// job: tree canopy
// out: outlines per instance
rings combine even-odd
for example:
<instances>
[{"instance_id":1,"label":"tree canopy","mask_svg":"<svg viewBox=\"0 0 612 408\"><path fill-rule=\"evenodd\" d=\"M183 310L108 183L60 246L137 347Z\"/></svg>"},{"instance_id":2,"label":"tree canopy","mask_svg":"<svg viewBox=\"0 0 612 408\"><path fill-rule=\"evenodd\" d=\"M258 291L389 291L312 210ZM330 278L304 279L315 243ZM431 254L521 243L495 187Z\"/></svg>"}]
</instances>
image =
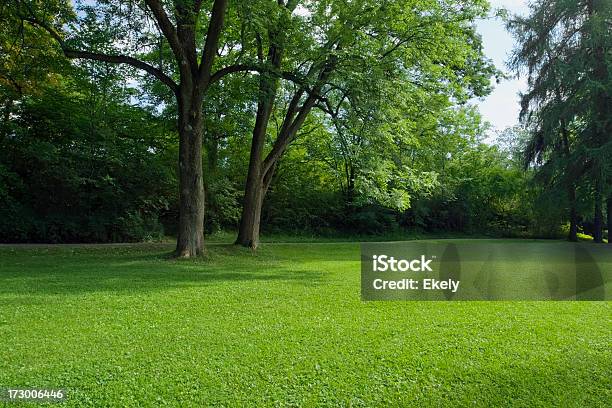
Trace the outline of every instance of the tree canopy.
<instances>
[{"instance_id":1,"label":"tree canopy","mask_svg":"<svg viewBox=\"0 0 612 408\"><path fill-rule=\"evenodd\" d=\"M50 1L16 0L0 2L0 97L0 184L2 241L123 241L153 239L168 234L177 236L176 256L194 257L204 252L204 234L223 229L237 231L237 244L257 248L260 232L335 234L395 233L412 230L495 234L510 236L556 236L562 232L575 241L580 232L591 233L597 242L604 239L604 201L612 202L610 122L610 3L602 0L541 0L533 3L530 16L509 18L508 25L518 44L510 64L528 78L529 90L523 97L523 128L508 129L491 141L491 132L474 105L475 99L490 94L493 80L503 75L485 55L475 22L492 14L487 1L447 0L255 0L146 0Z\"/></svg>"}]
</instances>

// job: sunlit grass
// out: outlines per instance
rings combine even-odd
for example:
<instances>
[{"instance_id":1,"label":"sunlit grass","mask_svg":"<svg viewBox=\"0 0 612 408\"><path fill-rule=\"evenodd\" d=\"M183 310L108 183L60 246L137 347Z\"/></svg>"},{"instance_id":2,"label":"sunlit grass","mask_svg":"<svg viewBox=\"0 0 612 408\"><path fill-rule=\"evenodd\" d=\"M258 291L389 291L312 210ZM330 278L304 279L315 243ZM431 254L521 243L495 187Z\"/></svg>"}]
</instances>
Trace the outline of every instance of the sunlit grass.
<instances>
[{"instance_id":1,"label":"sunlit grass","mask_svg":"<svg viewBox=\"0 0 612 408\"><path fill-rule=\"evenodd\" d=\"M172 244L105 247L0 248L0 387L59 387L68 389L67 406L398 406L606 406L612 398L611 308L609 302L365 302L360 301L359 246L353 243L303 244L264 244L257 253L228 245L210 245L206 259L181 261L168 259Z\"/></svg>"}]
</instances>

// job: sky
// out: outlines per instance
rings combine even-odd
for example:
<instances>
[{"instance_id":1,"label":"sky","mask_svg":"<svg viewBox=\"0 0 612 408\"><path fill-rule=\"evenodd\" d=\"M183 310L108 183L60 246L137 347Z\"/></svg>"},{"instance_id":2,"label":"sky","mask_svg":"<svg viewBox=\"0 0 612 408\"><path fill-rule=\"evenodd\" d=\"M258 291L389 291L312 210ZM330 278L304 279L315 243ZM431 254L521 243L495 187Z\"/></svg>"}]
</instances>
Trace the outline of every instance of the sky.
<instances>
[{"instance_id":1,"label":"sky","mask_svg":"<svg viewBox=\"0 0 612 408\"><path fill-rule=\"evenodd\" d=\"M502 130L508 127L518 124L518 116L520 111L519 92L526 90L526 78L517 79L513 77L496 84L492 93L487 97L477 101L479 108L484 120L490 122L492 126L491 132L493 133L497 130ZM478 31L482 35L485 54L492 59L496 67L508 74L512 74L507 67L506 63L514 46L513 36L505 30L504 22L496 17L486 20L480 20L477 24ZM489 0L493 8L506 8L510 13L528 15L528 0Z\"/></svg>"}]
</instances>

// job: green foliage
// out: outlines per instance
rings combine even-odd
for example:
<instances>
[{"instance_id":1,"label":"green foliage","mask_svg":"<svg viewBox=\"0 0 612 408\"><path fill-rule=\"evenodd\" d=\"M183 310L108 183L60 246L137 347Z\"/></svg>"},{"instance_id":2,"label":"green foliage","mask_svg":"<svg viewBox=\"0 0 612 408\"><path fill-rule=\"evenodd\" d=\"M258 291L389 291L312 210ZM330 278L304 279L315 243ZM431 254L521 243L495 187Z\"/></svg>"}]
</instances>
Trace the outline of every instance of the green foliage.
<instances>
[{"instance_id":1,"label":"green foliage","mask_svg":"<svg viewBox=\"0 0 612 408\"><path fill-rule=\"evenodd\" d=\"M238 190L233 182L227 178L223 178L214 181L208 185L207 194L207 213L205 219L205 229L207 233L211 233L225 229L229 229L233 230L237 228L240 219L241 209L240 205L241 191Z\"/></svg>"},{"instance_id":2,"label":"green foliage","mask_svg":"<svg viewBox=\"0 0 612 408\"><path fill-rule=\"evenodd\" d=\"M41 88L41 95L26 95L19 99L11 113L10 129L0 141L1 183L0 191L7 205L1 208L0 233L1 241L87 242L139 240L156 238L164 234L157 217L174 200L175 176L169 161L173 146L167 142L164 128L149 114L122 102L112 88L100 89L86 81L64 81L57 86Z\"/></svg>"},{"instance_id":3,"label":"green foliage","mask_svg":"<svg viewBox=\"0 0 612 408\"><path fill-rule=\"evenodd\" d=\"M567 196L569 212L576 211L575 194L576 188L587 187L587 195L591 197L591 204L595 209L594 222L598 223L596 234L601 235L602 210L601 205L603 198L612 188L612 168L609 154L612 149L612 53L610 47L610 25L612 21L612 3L608 1L594 0L566 1L539 0L532 3L530 16L512 18L508 25L518 41L512 63L517 72L527 74L529 90L522 98L522 118L532 136L525 147L525 166L535 165L538 179L547 190L553 190L556 196Z\"/></svg>"},{"instance_id":4,"label":"green foliage","mask_svg":"<svg viewBox=\"0 0 612 408\"><path fill-rule=\"evenodd\" d=\"M298 143L291 148L278 168L269 194L269 198L264 204L262 219L262 224L265 232L276 232L283 231L295 233L303 232L320 233L342 230L343 206L342 197L338 187L337 181L311 149L312 138L309 143Z\"/></svg>"},{"instance_id":5,"label":"green foliage","mask_svg":"<svg viewBox=\"0 0 612 408\"><path fill-rule=\"evenodd\" d=\"M492 235L513 236L522 236L529 235L533 220L530 206L532 202L527 177L519 168L513 167L496 146L491 146L475 141L449 154L442 164L440 170L440 187L433 192L431 196L419 200L408 214L407 222L429 231L442 231L447 230L488 233Z\"/></svg>"},{"instance_id":6,"label":"green foliage","mask_svg":"<svg viewBox=\"0 0 612 408\"><path fill-rule=\"evenodd\" d=\"M204 180L206 195L206 231L233 230L238 225L257 105L265 89L276 94L262 155L274 151L293 98L306 117L280 151L280 161L263 205L262 230L266 232L348 233L377 234L410 230L452 231L514 236L556 236L567 218L567 184L578 180L576 206L585 214L593 204L595 167L606 173L612 146L595 136L610 123L594 103L580 102L604 93L610 84L592 69L595 60L587 50L604 43L608 8L603 7L581 22L581 35L571 39L562 50L547 15L536 3L532 19L513 19L511 25L526 47L517 54L516 65L530 63L532 92L524 98L530 120L527 130L509 129L494 147L481 140L488 130L470 99L490 92L490 78L501 75L485 56L473 22L489 13L487 1L346 1L342 0L277 2L261 0L232 2L228 10L215 69L240 64L253 67L225 76L209 88L202 107L204 120ZM77 2L19 0L1 9L0 14L9 23L0 28L0 137L1 241L144 241L175 232L178 216L176 170L177 136L175 95L157 81L114 64L78 60L68 65L52 38L38 26L21 19L30 14L59 31L68 45L93 51L134 55L178 81L179 70L166 38L158 34L149 14L135 3L116 0ZM587 2L551 1L551 14L563 16L559 27L574 27L570 16L583 15ZM523 174L520 170L525 149L541 162ZM199 13L195 42L204 39L208 13ZM265 53L274 48L283 51L279 69L274 68ZM279 87L260 88L260 79L267 79ZM168 13L173 24L182 14ZM181 11L182 2L166 2Z\"/></svg>"}]
</instances>

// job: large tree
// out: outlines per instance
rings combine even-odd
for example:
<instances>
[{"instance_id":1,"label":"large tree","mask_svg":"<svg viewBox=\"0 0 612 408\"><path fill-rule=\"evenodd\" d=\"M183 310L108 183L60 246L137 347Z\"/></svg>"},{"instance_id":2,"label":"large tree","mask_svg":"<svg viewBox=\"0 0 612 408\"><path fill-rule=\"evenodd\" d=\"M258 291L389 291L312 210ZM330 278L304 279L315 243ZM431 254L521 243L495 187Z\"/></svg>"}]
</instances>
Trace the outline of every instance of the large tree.
<instances>
[{"instance_id":1,"label":"large tree","mask_svg":"<svg viewBox=\"0 0 612 408\"><path fill-rule=\"evenodd\" d=\"M220 40L228 7L228 0L205 1L201 0L145 0L141 1L123 0L75 1L75 11L70 1L62 0L46 1L14 0L1 9L8 8L12 15L46 33L56 41L65 56L72 59L85 59L130 66L150 75L168 88L175 97L177 106L177 126L179 137L179 220L176 255L180 257L194 257L203 252L204 198L202 159L203 115L202 104L211 85L236 68L227 67L214 70L216 57L221 53ZM169 64L151 62L150 54L158 48L160 55L168 48L172 57Z\"/></svg>"},{"instance_id":2,"label":"large tree","mask_svg":"<svg viewBox=\"0 0 612 408\"><path fill-rule=\"evenodd\" d=\"M366 94L372 90L363 84L394 80L412 82L418 86L426 82L438 81L445 86L444 93L456 97L461 94L483 94L488 87L488 79L494 71L482 55L479 39L472 24L475 17L485 15L487 3L460 0L430 1L401 0L381 2L377 1L279 1L276 8L268 12L269 18L254 27L252 36L257 58L262 66L267 66L283 75L261 75L257 114L253 134L244 203L237 244L256 248L258 244L262 204L280 160L293 142L299 138L302 127L313 110L332 111L347 101L369 100ZM279 76L293 82L287 86L279 86ZM272 127L269 122L274 115L280 120Z\"/></svg>"},{"instance_id":3,"label":"large tree","mask_svg":"<svg viewBox=\"0 0 612 408\"><path fill-rule=\"evenodd\" d=\"M570 204L570 240L576 240L576 185L580 176L592 188L594 201L594 238L597 243L603 240L603 199L608 186L610 167L609 160L606 156L612 139L612 84L610 73L612 62L610 27L612 20L612 3L606 0L540 0L532 3L530 16L515 17L510 20L509 27L516 37L519 45L515 51L512 64L519 74L525 69L528 78L529 90L522 98L523 118L532 131L533 136L526 153L527 163L537 160L546 162L548 168L558 168L558 178L564 180Z\"/></svg>"}]
</instances>

